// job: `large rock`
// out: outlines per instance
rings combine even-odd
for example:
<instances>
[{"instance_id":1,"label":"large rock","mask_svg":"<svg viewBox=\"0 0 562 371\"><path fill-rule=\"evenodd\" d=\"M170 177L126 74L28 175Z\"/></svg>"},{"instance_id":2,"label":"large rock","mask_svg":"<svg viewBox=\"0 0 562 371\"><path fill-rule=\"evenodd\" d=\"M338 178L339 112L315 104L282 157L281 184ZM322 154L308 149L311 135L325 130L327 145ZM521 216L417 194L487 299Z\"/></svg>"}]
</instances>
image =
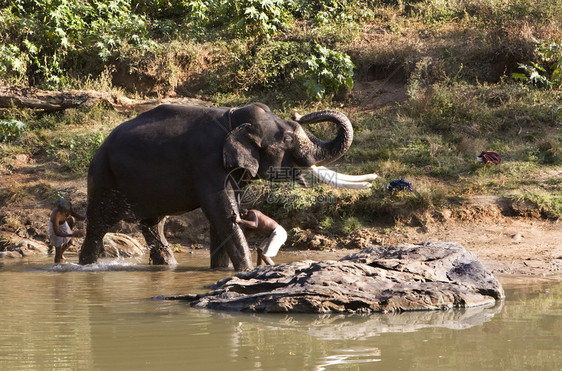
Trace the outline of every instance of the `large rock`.
<instances>
[{"instance_id":1,"label":"large rock","mask_svg":"<svg viewBox=\"0 0 562 371\"><path fill-rule=\"evenodd\" d=\"M12 259L18 259L23 257L22 253L21 253L18 251L0 251L0 259L5 259L3 258Z\"/></svg>"},{"instance_id":2,"label":"large rock","mask_svg":"<svg viewBox=\"0 0 562 371\"><path fill-rule=\"evenodd\" d=\"M147 251L147 248L137 240L125 234L119 233L106 233L103 239L104 253L104 257L135 257L144 255Z\"/></svg>"},{"instance_id":3,"label":"large rock","mask_svg":"<svg viewBox=\"0 0 562 371\"><path fill-rule=\"evenodd\" d=\"M370 247L336 261L302 261L258 268L218 281L213 291L200 295L179 296L170 298L190 300L193 307L223 310L257 312L365 313L376 312L392 312L422 310L445 310L453 308L465 308L484 305L493 305L495 301L505 298L500 284L487 269L460 245L453 243L428 242L420 244L401 244L392 246Z\"/></svg>"},{"instance_id":4,"label":"large rock","mask_svg":"<svg viewBox=\"0 0 562 371\"><path fill-rule=\"evenodd\" d=\"M39 254L48 254L49 246L45 242L29 239L23 239L18 243L14 245L14 250L22 250L24 255Z\"/></svg>"},{"instance_id":5,"label":"large rock","mask_svg":"<svg viewBox=\"0 0 562 371\"><path fill-rule=\"evenodd\" d=\"M21 238L16 235L7 234L0 237L1 242L0 245L0 249L5 250L0 252L0 258L20 258L32 255L44 255L48 254L49 246L44 242L26 238Z\"/></svg>"}]
</instances>

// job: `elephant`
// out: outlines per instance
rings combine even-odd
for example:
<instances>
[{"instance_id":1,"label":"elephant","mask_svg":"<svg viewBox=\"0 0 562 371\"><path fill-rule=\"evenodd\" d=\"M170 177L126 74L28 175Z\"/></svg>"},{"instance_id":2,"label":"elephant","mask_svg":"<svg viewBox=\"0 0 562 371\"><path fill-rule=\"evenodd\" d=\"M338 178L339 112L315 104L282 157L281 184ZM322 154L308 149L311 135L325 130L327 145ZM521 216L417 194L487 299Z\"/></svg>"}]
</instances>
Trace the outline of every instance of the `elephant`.
<instances>
[{"instance_id":1,"label":"elephant","mask_svg":"<svg viewBox=\"0 0 562 371\"><path fill-rule=\"evenodd\" d=\"M166 215L178 215L201 207L210 224L210 268L227 268L231 262L236 271L252 269L250 251L242 230L232 219L240 211L236 197L238 186L236 179L258 178L271 179L282 169L299 169L331 163L345 154L353 141L353 129L350 121L343 113L333 110L324 110L287 120L278 117L263 103L252 103L243 107L235 108L220 107L216 108L163 104L115 127L95 153L89 167L87 181L87 232L78 257L81 265L94 263L103 251L103 238L106 232L121 220L139 222L142 233L150 250L150 259L153 264L175 264L176 260L164 236L163 228ZM338 132L332 140L322 141L300 124L330 121L338 125Z\"/></svg>"}]
</instances>

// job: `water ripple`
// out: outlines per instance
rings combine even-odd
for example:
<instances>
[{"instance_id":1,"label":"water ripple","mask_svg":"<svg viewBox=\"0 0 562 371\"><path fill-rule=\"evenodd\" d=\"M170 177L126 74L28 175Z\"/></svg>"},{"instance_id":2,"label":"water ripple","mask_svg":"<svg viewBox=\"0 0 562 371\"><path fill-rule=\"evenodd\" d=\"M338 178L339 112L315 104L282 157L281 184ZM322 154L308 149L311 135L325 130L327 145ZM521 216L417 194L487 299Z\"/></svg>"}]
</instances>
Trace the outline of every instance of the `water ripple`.
<instances>
[{"instance_id":1,"label":"water ripple","mask_svg":"<svg viewBox=\"0 0 562 371\"><path fill-rule=\"evenodd\" d=\"M377 348L358 348L354 349L334 349L338 354L329 355L319 360L319 364L316 366L316 370L326 370L329 366L346 365L351 365L368 363L381 362L381 351Z\"/></svg>"}]
</instances>

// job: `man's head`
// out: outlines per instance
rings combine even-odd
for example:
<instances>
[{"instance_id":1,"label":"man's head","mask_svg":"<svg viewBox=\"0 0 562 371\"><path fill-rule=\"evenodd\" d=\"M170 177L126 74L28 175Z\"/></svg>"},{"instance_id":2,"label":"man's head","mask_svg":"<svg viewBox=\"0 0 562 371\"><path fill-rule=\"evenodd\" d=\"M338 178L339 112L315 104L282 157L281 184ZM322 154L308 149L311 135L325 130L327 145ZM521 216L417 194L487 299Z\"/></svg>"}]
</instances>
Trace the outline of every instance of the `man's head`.
<instances>
[{"instance_id":1,"label":"man's head","mask_svg":"<svg viewBox=\"0 0 562 371\"><path fill-rule=\"evenodd\" d=\"M63 198L60 198L56 200L55 205L59 211L69 214L71 213L72 207L71 203Z\"/></svg>"}]
</instances>

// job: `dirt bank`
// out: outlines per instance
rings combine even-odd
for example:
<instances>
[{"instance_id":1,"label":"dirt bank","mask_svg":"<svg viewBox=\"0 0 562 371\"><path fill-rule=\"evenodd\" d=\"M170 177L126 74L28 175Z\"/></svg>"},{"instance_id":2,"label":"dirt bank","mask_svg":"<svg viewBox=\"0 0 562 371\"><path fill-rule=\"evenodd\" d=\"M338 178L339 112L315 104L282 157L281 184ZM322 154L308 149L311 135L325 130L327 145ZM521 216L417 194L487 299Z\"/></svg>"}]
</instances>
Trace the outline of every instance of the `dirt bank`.
<instances>
[{"instance_id":1,"label":"dirt bank","mask_svg":"<svg viewBox=\"0 0 562 371\"><path fill-rule=\"evenodd\" d=\"M534 276L559 275L562 279L562 223L526 218L518 218L505 217L492 219L491 218L468 222L450 221L446 223L434 223L423 228L407 227L398 227L384 239L383 244L403 242L413 243L431 241L445 241L456 242L462 245L479 259L489 269L495 274L508 275L523 275ZM287 259L336 259L348 254L354 250L340 249L331 249L327 251L296 251L286 252Z\"/></svg>"}]
</instances>

